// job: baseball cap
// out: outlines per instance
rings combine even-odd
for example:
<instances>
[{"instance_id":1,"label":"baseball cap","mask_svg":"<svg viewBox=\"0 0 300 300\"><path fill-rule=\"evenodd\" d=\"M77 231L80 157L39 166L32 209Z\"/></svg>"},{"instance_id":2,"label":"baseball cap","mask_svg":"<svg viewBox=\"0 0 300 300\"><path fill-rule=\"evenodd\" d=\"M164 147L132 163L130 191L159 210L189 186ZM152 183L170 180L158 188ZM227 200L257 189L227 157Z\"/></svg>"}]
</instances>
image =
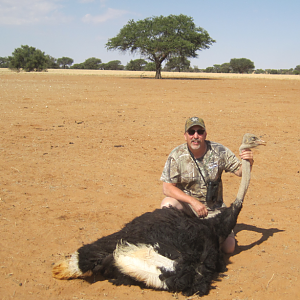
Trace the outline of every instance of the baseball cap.
<instances>
[{"instance_id":1,"label":"baseball cap","mask_svg":"<svg viewBox=\"0 0 300 300\"><path fill-rule=\"evenodd\" d=\"M196 117L192 117L188 119L187 120L185 124L185 132L192 127L196 125L197 125L203 128L204 129L206 129L205 126L204 120L201 118Z\"/></svg>"}]
</instances>

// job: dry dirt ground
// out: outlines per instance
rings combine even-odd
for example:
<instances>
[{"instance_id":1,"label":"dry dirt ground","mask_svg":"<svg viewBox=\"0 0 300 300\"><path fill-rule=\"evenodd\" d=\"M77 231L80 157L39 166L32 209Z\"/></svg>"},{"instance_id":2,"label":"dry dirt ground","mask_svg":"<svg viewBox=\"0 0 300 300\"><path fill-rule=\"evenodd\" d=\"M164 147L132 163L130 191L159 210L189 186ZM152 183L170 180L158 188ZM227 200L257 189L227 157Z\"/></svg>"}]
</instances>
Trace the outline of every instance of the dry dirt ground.
<instances>
[{"instance_id":1,"label":"dry dirt ground","mask_svg":"<svg viewBox=\"0 0 300 300\"><path fill-rule=\"evenodd\" d=\"M237 247L235 253L228 257L228 270L213 285L213 289L202 299L300 299L300 269L299 240L300 132L300 77L231 76L198 74L198 78L182 78L157 80L140 77L138 73L105 74L61 73L15 73L5 70L0 73L1 184L0 201L0 299L186 299L181 295L130 286L117 287L106 281L82 280L60 281L51 277L52 265L62 257L73 252L82 245L114 232L135 217L158 208L163 197L160 176L169 152L176 146L184 142L183 129L186 118L196 115L204 118L208 129L208 139L222 143L237 154L243 133L251 132L261 136L268 145L254 150L255 161L249 190L236 227ZM228 205L235 199L240 179L234 175L223 174L225 201Z\"/></svg>"}]
</instances>

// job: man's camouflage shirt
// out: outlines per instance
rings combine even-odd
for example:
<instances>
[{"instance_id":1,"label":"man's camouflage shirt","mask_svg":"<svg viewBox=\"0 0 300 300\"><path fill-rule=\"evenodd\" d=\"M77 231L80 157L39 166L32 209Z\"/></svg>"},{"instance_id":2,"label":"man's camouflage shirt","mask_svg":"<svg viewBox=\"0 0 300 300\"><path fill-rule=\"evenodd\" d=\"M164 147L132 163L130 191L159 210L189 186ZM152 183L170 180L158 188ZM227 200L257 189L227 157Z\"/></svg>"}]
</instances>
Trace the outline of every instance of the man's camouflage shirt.
<instances>
[{"instance_id":1,"label":"man's camouflage shirt","mask_svg":"<svg viewBox=\"0 0 300 300\"><path fill-rule=\"evenodd\" d=\"M241 164L239 160L232 151L220 144L210 141L206 141L207 145L207 151L202 158L194 160L190 152L186 143L175 148L170 154L165 165L162 175L160 179L161 181L169 183L175 183L177 187L185 193L197 199L207 206L208 210L215 210L223 205L223 192L222 181L220 181L217 200L209 203L206 202L207 184L208 181L216 181L221 178L222 172L234 172L238 170Z\"/></svg>"}]
</instances>

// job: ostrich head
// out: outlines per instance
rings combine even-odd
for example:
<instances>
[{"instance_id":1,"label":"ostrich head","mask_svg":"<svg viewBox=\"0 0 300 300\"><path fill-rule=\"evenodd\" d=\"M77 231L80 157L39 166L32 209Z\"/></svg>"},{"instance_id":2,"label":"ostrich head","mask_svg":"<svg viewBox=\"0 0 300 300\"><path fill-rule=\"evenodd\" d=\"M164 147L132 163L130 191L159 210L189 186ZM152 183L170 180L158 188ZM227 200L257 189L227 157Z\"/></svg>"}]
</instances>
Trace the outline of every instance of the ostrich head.
<instances>
[{"instance_id":1,"label":"ostrich head","mask_svg":"<svg viewBox=\"0 0 300 300\"><path fill-rule=\"evenodd\" d=\"M247 133L243 135L243 138L242 143L239 149L240 151L240 152L245 149L249 149L254 148L260 145L266 145L266 142L262 140L253 134Z\"/></svg>"}]
</instances>

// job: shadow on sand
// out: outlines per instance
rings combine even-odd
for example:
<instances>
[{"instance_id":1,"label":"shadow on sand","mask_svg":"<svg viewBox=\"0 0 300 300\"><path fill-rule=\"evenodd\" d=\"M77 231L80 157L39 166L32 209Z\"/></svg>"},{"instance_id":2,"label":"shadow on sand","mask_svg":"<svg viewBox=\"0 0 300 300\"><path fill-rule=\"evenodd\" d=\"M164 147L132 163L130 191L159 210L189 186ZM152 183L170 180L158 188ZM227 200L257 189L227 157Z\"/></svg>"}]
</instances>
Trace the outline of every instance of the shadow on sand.
<instances>
[{"instance_id":1,"label":"shadow on sand","mask_svg":"<svg viewBox=\"0 0 300 300\"><path fill-rule=\"evenodd\" d=\"M257 245L260 245L271 237L276 233L282 232L285 230L281 230L276 228L271 228L267 229L261 228L251 225L241 223L236 225L234 230L235 234L242 231L246 230L247 231L252 231L263 234L259 240L255 241L248 245L244 245L242 246L238 245L238 240L237 242L236 249L233 255L236 255L242 252L250 249Z\"/></svg>"}]
</instances>

